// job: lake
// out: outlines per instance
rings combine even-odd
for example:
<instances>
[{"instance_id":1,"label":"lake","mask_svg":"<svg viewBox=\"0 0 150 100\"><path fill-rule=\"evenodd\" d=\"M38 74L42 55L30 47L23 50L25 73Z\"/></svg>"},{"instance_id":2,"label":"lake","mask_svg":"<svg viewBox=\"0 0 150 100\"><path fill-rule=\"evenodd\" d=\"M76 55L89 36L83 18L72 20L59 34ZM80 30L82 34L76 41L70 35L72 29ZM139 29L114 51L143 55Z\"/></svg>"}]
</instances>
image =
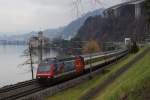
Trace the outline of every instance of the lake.
<instances>
[{"instance_id":1,"label":"lake","mask_svg":"<svg viewBox=\"0 0 150 100\"><path fill-rule=\"evenodd\" d=\"M26 57L22 56L24 51L27 47L28 46L22 46L18 45L20 46L14 45L0 45L0 87L8 85L13 84L27 80L30 80L32 78L31 75L30 69L30 65L27 65L23 66L20 64L23 64L27 59ZM51 51L48 56L49 57L54 57L58 54L55 51L51 50L49 51ZM34 74L36 73L37 65L34 65Z\"/></svg>"}]
</instances>

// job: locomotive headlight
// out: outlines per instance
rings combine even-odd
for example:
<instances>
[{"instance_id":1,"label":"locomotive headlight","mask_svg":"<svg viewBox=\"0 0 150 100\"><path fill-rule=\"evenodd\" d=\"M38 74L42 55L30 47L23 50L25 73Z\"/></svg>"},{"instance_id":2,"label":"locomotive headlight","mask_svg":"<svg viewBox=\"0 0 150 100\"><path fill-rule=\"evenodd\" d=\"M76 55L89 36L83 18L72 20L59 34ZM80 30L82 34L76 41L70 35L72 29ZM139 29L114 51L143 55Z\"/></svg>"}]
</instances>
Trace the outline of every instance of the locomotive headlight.
<instances>
[{"instance_id":1,"label":"locomotive headlight","mask_svg":"<svg viewBox=\"0 0 150 100\"><path fill-rule=\"evenodd\" d=\"M49 76L48 78L50 78Z\"/></svg>"},{"instance_id":2,"label":"locomotive headlight","mask_svg":"<svg viewBox=\"0 0 150 100\"><path fill-rule=\"evenodd\" d=\"M38 78L40 78L39 76Z\"/></svg>"}]
</instances>

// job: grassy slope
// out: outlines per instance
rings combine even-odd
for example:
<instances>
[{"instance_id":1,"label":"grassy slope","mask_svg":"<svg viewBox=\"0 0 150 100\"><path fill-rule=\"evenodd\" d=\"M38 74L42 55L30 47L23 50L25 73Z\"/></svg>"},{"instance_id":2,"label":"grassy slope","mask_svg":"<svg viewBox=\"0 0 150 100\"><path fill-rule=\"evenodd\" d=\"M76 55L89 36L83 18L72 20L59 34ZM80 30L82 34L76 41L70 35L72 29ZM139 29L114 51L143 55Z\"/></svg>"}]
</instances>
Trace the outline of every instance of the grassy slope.
<instances>
[{"instance_id":1,"label":"grassy slope","mask_svg":"<svg viewBox=\"0 0 150 100\"><path fill-rule=\"evenodd\" d=\"M130 69L122 75L117 79L116 79L114 83L109 86L99 95L94 99L96 100L149 100L145 98L147 97L150 91L150 88L149 89L146 87L150 87L150 57L150 53L149 53L137 63ZM147 93L148 93L147 96L146 93ZM144 92L145 90L145 93Z\"/></svg>"},{"instance_id":2,"label":"grassy slope","mask_svg":"<svg viewBox=\"0 0 150 100\"><path fill-rule=\"evenodd\" d=\"M90 91L90 89L101 83L105 79L111 75L113 75L111 74L117 71L117 70L125 64L132 60L137 55L130 55L127 57L128 58L118 63L112 67L108 69L106 69L110 71L106 73L102 75L102 74L95 77L91 80L85 82L79 85L64 91L57 94L49 98L49 100L76 100L78 99L84 94L88 91ZM144 48L138 53L138 54L142 52Z\"/></svg>"}]
</instances>

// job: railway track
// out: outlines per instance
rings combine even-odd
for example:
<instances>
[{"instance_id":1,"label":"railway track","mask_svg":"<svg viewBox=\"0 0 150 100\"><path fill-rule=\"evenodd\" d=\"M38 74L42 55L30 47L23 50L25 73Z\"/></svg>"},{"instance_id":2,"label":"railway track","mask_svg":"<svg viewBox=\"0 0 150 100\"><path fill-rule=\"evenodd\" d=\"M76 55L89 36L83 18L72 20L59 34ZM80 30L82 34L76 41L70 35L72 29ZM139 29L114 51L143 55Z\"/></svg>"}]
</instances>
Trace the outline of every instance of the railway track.
<instances>
[{"instance_id":1,"label":"railway track","mask_svg":"<svg viewBox=\"0 0 150 100\"><path fill-rule=\"evenodd\" d=\"M46 86L42 86L35 81L37 80L30 80L28 81L16 84L11 86L5 87L0 89L0 100L13 100L26 96L31 94L45 89L53 86L56 85L63 83L64 81L60 81L62 82L58 81L56 81L58 82L54 81L49 84L49 86L45 87ZM69 78L65 80L65 81L70 80L73 78L76 78L74 77L70 78ZM97 68L95 66L95 70L98 69L98 66ZM113 60L115 60L118 58L113 58ZM111 63L112 61L110 60L109 62ZM89 69L86 71L89 72ZM120 55L122 54L118 54L118 56ZM123 52L122 55L124 54ZM105 64L104 62L104 64L103 67ZM88 73L83 73L86 74ZM101 68L100 66L99 69L100 68ZM93 70L94 72L94 69Z\"/></svg>"},{"instance_id":2,"label":"railway track","mask_svg":"<svg viewBox=\"0 0 150 100\"><path fill-rule=\"evenodd\" d=\"M3 89L0 90L0 100L14 100L20 97L22 97L38 91L45 89L47 87L44 87L35 82L35 80L32 80L28 81L18 84L18 87L17 84L14 86Z\"/></svg>"},{"instance_id":3,"label":"railway track","mask_svg":"<svg viewBox=\"0 0 150 100\"><path fill-rule=\"evenodd\" d=\"M8 91L12 90L23 87L24 86L30 85L35 83L37 81L33 80L29 80L27 81L18 83L14 85L6 86L0 89L0 93L8 92Z\"/></svg>"}]
</instances>

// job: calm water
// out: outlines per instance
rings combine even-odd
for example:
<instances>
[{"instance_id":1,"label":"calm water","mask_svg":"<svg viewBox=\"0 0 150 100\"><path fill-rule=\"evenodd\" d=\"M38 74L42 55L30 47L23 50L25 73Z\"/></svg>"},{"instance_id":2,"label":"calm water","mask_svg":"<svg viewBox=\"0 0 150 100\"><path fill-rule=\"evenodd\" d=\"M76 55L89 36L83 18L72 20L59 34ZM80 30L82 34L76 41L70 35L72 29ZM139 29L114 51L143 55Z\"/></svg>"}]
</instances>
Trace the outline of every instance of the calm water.
<instances>
[{"instance_id":1,"label":"calm water","mask_svg":"<svg viewBox=\"0 0 150 100\"><path fill-rule=\"evenodd\" d=\"M14 84L18 82L25 81L25 80L29 80L31 79L30 66L31 65L27 65L23 66L20 64L23 64L27 59L26 57L20 56L24 53L22 52L28 47L24 46L16 46L10 45L4 46L0 45L0 87L7 85ZM51 50L51 53L48 55L52 57L57 55L57 53ZM35 69L34 67L34 73L36 73L36 69L37 67L38 66L34 65Z\"/></svg>"}]
</instances>

